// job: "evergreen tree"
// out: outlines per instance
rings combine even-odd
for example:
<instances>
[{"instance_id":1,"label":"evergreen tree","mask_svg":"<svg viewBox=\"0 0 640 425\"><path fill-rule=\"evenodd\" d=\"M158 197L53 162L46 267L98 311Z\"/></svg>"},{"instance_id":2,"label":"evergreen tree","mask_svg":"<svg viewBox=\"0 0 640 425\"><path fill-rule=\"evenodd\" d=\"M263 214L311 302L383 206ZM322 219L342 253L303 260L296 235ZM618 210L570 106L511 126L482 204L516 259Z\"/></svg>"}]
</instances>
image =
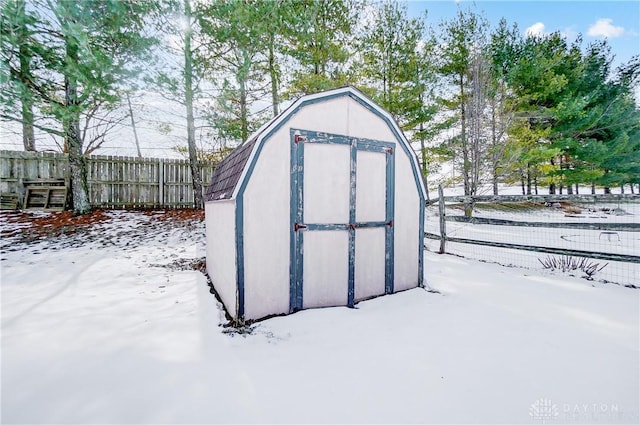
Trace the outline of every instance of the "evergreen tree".
<instances>
[{"instance_id":1,"label":"evergreen tree","mask_svg":"<svg viewBox=\"0 0 640 425\"><path fill-rule=\"evenodd\" d=\"M348 66L350 55L350 47L353 43L352 34L360 8L359 0L298 0L291 3L292 8L291 12L294 19L288 21L285 30L288 47L285 52L298 64L291 75L291 83L288 89L288 96L297 96L321 91L343 86L352 82L348 70Z\"/></svg>"},{"instance_id":2,"label":"evergreen tree","mask_svg":"<svg viewBox=\"0 0 640 425\"><path fill-rule=\"evenodd\" d=\"M370 93L373 99L387 109L399 123L404 130L415 131L420 124L428 120L424 110L424 97L431 72L430 62L433 43L424 43L425 34L424 21L418 18L408 19L406 7L392 1L388 1L381 4L376 10L372 21L365 25L364 30L358 41L358 53L362 61L357 67L359 71L359 81L366 85L365 91Z\"/></svg>"},{"instance_id":3,"label":"evergreen tree","mask_svg":"<svg viewBox=\"0 0 640 425\"><path fill-rule=\"evenodd\" d=\"M586 183L608 186L628 184L634 177L633 172L638 162L638 141L633 137L638 125L638 111L632 95L638 79L638 60L634 59L619 70L617 76L612 76L610 68L612 59L607 42L595 43L582 52L579 39L570 46L558 33L546 36L529 38L521 43L517 62L512 63L508 73L509 83L513 92L517 118L510 130L511 135L521 146L520 166L527 188L526 193L531 193L531 179L539 178L550 185L550 194L566 187L568 193L573 193L573 187Z\"/></svg>"},{"instance_id":4,"label":"evergreen tree","mask_svg":"<svg viewBox=\"0 0 640 425\"><path fill-rule=\"evenodd\" d=\"M145 16L156 6L152 3L140 0L119 1L115 0L104 1L88 0L77 3L63 0L51 1L32 0L26 7L28 18L17 25L26 24L21 33L33 34L25 39L28 43L26 55L30 64L36 63L38 67L30 68L28 78L22 78L19 94L24 95L26 89L34 96L34 104L38 103L41 114L58 122L58 126L42 125L37 128L64 138L65 149L69 155L71 189L74 213L81 214L90 211L86 179L86 168L83 147L84 142L81 121L91 119L99 106L107 107L118 102L122 96L123 82L135 73L132 65L134 58L139 57L152 43L154 39L142 36ZM30 120L7 115L3 113L5 119L19 119L22 123ZM12 42L3 32L3 44ZM11 100L3 96L3 104ZM5 64L11 65L11 61L4 60ZM16 19L24 19L18 13Z\"/></svg>"},{"instance_id":5,"label":"evergreen tree","mask_svg":"<svg viewBox=\"0 0 640 425\"><path fill-rule=\"evenodd\" d=\"M212 113L213 125L221 138L242 143L266 119L265 114L255 114L252 110L254 103L265 96L268 91L265 82L264 68L258 66L268 58L274 60L266 51L272 46L266 30L273 28L261 24L267 14L273 8L273 4L256 1L239 2L231 0L201 5L199 14L201 30L207 44L219 46L213 59L208 50L199 54L202 59L208 66L208 73L216 77L219 94L216 99ZM275 73L275 63L271 61L271 73Z\"/></svg>"},{"instance_id":6,"label":"evergreen tree","mask_svg":"<svg viewBox=\"0 0 640 425\"><path fill-rule=\"evenodd\" d=\"M3 83L3 89L0 95L0 101L3 106L3 118L21 122L24 150L29 151L36 151L34 127L34 109L35 95L30 83L33 79L33 64L34 50L39 47L33 36L35 20L34 15L26 11L26 0L5 1L2 5L0 27L0 50L2 50L2 65L0 77ZM16 111L16 99L19 99L20 111Z\"/></svg>"},{"instance_id":7,"label":"evergreen tree","mask_svg":"<svg viewBox=\"0 0 640 425\"><path fill-rule=\"evenodd\" d=\"M638 110L633 99L633 88L637 83L640 66L638 58L621 66L616 75L612 77L610 67L612 60L609 46L605 41L590 45L581 61L580 72L575 89L557 108L556 143L566 157L565 166L554 173L561 175L567 185L584 183L599 184L607 187L628 184L633 178L633 170L637 169L639 161L638 150L640 141L632 135L638 130Z\"/></svg>"},{"instance_id":8,"label":"evergreen tree","mask_svg":"<svg viewBox=\"0 0 640 425\"><path fill-rule=\"evenodd\" d=\"M558 137L556 127L558 120L558 107L562 107L563 101L577 87L580 63L579 41L568 47L565 39L558 33L550 35L526 38L516 47L517 61L513 62L508 72L509 84L513 93L513 105L515 112L515 118L509 134L514 138L514 142L520 144L521 155L518 160L523 184L527 194L531 194L532 185L541 180L550 185L550 192L554 193L557 184L562 184L561 176L552 174L553 169L565 166L561 148L557 142Z\"/></svg>"}]
</instances>

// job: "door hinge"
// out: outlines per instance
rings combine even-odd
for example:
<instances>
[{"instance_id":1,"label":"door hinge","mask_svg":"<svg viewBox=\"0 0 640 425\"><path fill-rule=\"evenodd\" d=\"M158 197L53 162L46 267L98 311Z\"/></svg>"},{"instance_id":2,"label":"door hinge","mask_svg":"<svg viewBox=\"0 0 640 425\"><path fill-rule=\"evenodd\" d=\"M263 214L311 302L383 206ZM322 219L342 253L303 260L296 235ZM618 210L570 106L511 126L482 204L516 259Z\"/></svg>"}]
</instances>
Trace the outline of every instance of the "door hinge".
<instances>
[{"instance_id":1,"label":"door hinge","mask_svg":"<svg viewBox=\"0 0 640 425\"><path fill-rule=\"evenodd\" d=\"M294 139L294 143L304 142L306 141L306 137L301 135L295 135Z\"/></svg>"},{"instance_id":2,"label":"door hinge","mask_svg":"<svg viewBox=\"0 0 640 425\"><path fill-rule=\"evenodd\" d=\"M303 224L295 223L294 226L294 231L296 231L297 232L298 230L307 228L307 226Z\"/></svg>"},{"instance_id":3,"label":"door hinge","mask_svg":"<svg viewBox=\"0 0 640 425\"><path fill-rule=\"evenodd\" d=\"M392 227L393 225L393 221L391 220L386 223L384 224L387 226Z\"/></svg>"},{"instance_id":4,"label":"door hinge","mask_svg":"<svg viewBox=\"0 0 640 425\"><path fill-rule=\"evenodd\" d=\"M392 147L388 147L390 148L386 148L385 151L390 154L393 154L394 150Z\"/></svg>"}]
</instances>

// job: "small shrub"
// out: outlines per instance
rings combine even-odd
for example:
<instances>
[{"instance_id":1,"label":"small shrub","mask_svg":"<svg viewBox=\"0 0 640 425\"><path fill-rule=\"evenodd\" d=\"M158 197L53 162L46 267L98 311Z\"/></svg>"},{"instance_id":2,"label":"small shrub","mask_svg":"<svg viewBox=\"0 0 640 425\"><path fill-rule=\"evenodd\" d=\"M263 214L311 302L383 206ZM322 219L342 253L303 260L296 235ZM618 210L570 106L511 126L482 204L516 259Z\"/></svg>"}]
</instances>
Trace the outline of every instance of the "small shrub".
<instances>
[{"instance_id":1,"label":"small shrub","mask_svg":"<svg viewBox=\"0 0 640 425\"><path fill-rule=\"evenodd\" d=\"M602 266L598 263L585 258L578 258L570 256L562 256L558 257L548 256L542 260L538 257L538 261L542 264L543 268L554 271L559 270L563 272L569 272L579 270L585 274L584 278L588 280L593 280L593 275L602 270L609 264L605 262Z\"/></svg>"}]
</instances>

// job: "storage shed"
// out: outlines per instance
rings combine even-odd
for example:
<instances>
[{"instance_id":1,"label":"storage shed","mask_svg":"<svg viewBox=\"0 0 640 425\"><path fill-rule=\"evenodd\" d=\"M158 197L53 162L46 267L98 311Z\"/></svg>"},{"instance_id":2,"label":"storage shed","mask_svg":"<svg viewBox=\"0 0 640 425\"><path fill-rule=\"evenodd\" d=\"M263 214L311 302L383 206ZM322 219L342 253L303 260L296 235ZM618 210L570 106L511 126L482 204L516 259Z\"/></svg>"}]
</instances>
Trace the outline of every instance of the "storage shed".
<instances>
[{"instance_id":1,"label":"storage shed","mask_svg":"<svg viewBox=\"0 0 640 425\"><path fill-rule=\"evenodd\" d=\"M423 238L425 187L415 154L391 115L352 86L301 97L279 115L263 126L218 165L206 193L207 271L229 314L238 322L294 312L306 308L333 306L353 306L357 301L421 286L423 282Z\"/></svg>"}]
</instances>

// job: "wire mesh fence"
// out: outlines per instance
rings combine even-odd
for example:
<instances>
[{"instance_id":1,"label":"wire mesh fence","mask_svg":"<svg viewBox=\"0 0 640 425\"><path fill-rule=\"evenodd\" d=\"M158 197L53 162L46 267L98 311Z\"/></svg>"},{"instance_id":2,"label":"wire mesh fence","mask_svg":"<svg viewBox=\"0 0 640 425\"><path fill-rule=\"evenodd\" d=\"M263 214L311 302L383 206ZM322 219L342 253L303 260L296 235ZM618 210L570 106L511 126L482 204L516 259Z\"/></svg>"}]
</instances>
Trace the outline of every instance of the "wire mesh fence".
<instances>
[{"instance_id":1,"label":"wire mesh fence","mask_svg":"<svg viewBox=\"0 0 640 425\"><path fill-rule=\"evenodd\" d=\"M427 205L425 227L425 249L508 266L536 269L553 273L564 273L606 283L613 283L633 287L640 287L640 195L542 195L538 196L504 196L446 197L432 201Z\"/></svg>"}]
</instances>

